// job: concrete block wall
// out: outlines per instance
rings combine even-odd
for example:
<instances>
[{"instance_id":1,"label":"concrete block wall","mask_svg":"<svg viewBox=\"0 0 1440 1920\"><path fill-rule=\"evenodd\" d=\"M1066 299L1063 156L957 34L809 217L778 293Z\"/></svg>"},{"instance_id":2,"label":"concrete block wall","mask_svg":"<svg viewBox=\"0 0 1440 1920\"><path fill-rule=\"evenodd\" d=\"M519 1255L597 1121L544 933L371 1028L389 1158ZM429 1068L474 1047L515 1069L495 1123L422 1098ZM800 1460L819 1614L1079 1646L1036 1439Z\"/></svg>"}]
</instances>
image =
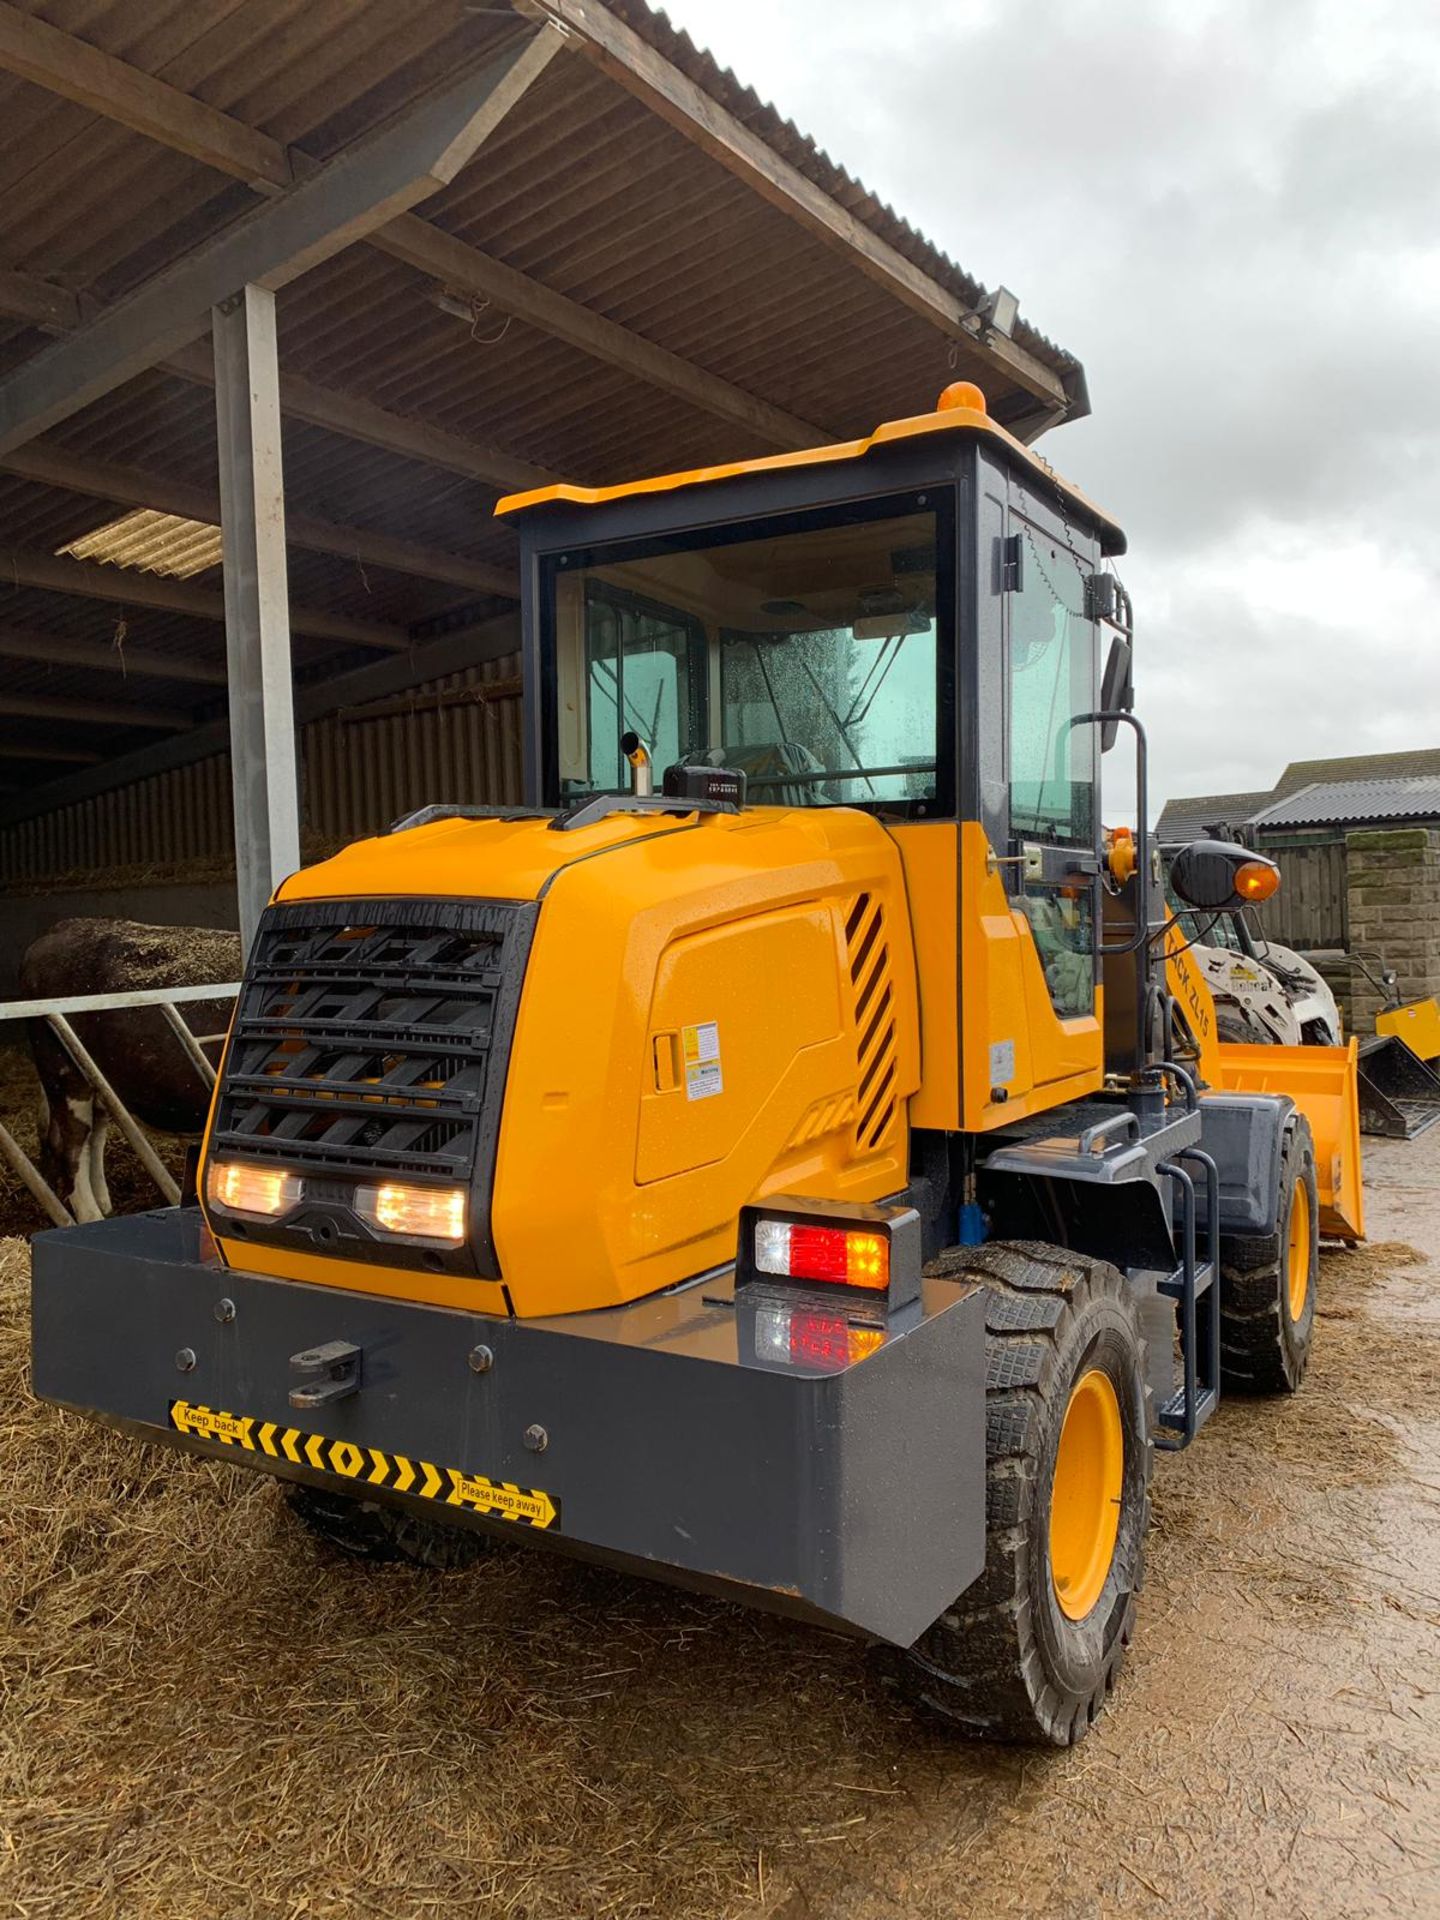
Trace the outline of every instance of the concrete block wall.
<instances>
[{"instance_id":1,"label":"concrete block wall","mask_svg":"<svg viewBox=\"0 0 1440 1920\"><path fill-rule=\"evenodd\" d=\"M1425 826L1394 829L1355 829L1346 835L1349 937L1351 950L1370 949L1397 973L1400 997L1404 1001L1440 995L1440 831ZM1357 1033L1373 1032L1375 1011L1384 1003L1357 967L1353 969L1352 1026Z\"/></svg>"}]
</instances>

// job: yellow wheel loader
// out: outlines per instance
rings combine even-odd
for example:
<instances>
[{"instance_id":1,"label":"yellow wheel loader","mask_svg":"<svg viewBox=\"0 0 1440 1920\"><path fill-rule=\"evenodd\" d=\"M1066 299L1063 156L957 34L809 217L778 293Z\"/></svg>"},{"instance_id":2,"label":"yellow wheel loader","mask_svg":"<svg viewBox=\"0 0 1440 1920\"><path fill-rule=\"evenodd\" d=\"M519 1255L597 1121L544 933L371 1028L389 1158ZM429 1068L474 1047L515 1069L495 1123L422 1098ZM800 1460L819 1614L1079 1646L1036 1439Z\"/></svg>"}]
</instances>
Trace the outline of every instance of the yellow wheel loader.
<instances>
[{"instance_id":1,"label":"yellow wheel loader","mask_svg":"<svg viewBox=\"0 0 1440 1920\"><path fill-rule=\"evenodd\" d=\"M283 1478L302 1516L349 1548L448 1563L500 1535L767 1606L874 1642L907 1692L971 1735L1065 1745L1082 1736L1105 1702L1135 1625L1154 1450L1187 1445L1230 1383L1265 1392L1298 1387L1312 1340L1321 1224L1361 1232L1353 1059L1345 1050L1217 1047L1147 844L1144 733L1131 708L1131 608L1110 567L1120 528L991 417L977 388L957 383L933 411L847 444L598 490L559 485L500 504L520 538L528 744L523 805L434 805L280 885L250 953L203 1151L198 1205L44 1235L35 1243L34 1378L38 1394L136 1433ZM1200 910L1231 909L1273 883L1274 868L1239 846L1203 842L1179 856L1171 881ZM1100 755L1124 727L1137 738L1136 833L1101 834Z\"/></svg>"}]
</instances>

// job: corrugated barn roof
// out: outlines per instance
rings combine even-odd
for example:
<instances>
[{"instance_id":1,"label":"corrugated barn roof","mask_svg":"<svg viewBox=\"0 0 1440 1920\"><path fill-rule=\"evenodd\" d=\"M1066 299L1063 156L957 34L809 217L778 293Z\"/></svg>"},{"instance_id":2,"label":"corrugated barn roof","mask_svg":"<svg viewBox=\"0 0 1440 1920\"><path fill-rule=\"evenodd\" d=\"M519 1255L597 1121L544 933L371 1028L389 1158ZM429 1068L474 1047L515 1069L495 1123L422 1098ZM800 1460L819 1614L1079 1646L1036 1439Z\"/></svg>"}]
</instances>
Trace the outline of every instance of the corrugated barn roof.
<instances>
[{"instance_id":1,"label":"corrugated barn roof","mask_svg":"<svg viewBox=\"0 0 1440 1920\"><path fill-rule=\"evenodd\" d=\"M995 416L1026 438L1088 409L1082 367L1022 315L1006 334L994 328L986 289L642 0L526 0L396 6L392 0L23 0L0 9L0 427L15 383L65 340L87 341L123 301L211 250L531 36L564 42L449 184L278 286L290 601L297 680L305 687L514 612L514 536L490 517L497 493L555 476L595 484L850 436L923 410L954 377L978 380ZM202 534L220 520L211 346L203 331L0 450L0 824L145 770L135 751L158 742L174 762L225 710L222 572Z\"/></svg>"},{"instance_id":2,"label":"corrugated barn roof","mask_svg":"<svg viewBox=\"0 0 1440 1920\"><path fill-rule=\"evenodd\" d=\"M1254 814L1252 824L1259 830L1284 826L1353 825L1394 820L1440 820L1440 775L1417 775L1406 778L1312 783Z\"/></svg>"}]
</instances>

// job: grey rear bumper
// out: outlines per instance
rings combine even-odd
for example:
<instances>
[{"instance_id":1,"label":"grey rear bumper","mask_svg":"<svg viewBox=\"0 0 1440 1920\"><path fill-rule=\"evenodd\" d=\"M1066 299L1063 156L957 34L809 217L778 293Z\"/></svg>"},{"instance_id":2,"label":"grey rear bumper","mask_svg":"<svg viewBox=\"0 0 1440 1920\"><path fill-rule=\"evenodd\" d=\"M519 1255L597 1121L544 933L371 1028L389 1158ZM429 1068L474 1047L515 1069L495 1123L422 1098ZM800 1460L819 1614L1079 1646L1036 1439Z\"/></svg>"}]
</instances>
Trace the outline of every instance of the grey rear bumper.
<instances>
[{"instance_id":1,"label":"grey rear bumper","mask_svg":"<svg viewBox=\"0 0 1440 1920\"><path fill-rule=\"evenodd\" d=\"M836 1372L812 1371L787 1359L759 1329L753 1287L736 1302L729 1278L624 1307L537 1321L495 1317L260 1277L204 1260L197 1212L172 1210L44 1234L34 1242L34 1385L38 1395L141 1435L276 1474L424 1509L430 1516L553 1546L907 1646L982 1572L985 1552L984 1309L980 1293L948 1281L926 1280L923 1301L893 1317L877 1350ZM348 1397L298 1412L290 1403L292 1355L338 1340L360 1348L360 1388ZM824 1309L823 1299L779 1293L758 1296L761 1321L777 1302ZM477 1345L493 1356L482 1372L471 1365Z\"/></svg>"}]
</instances>

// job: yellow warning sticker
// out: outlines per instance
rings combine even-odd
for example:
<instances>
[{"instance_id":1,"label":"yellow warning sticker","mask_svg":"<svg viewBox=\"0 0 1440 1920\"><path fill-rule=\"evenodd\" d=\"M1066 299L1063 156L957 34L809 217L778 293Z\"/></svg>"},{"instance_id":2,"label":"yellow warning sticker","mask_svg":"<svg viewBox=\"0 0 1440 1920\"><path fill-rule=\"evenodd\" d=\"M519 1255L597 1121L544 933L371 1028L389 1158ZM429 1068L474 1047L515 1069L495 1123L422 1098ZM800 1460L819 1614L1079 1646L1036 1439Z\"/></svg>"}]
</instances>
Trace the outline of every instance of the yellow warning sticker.
<instances>
[{"instance_id":1,"label":"yellow warning sticker","mask_svg":"<svg viewBox=\"0 0 1440 1920\"><path fill-rule=\"evenodd\" d=\"M175 1399L169 1403L170 1424L181 1434L281 1460L373 1486L545 1530L559 1521L559 1504L549 1494L381 1450L210 1408Z\"/></svg>"},{"instance_id":2,"label":"yellow warning sticker","mask_svg":"<svg viewBox=\"0 0 1440 1920\"><path fill-rule=\"evenodd\" d=\"M715 1096L723 1092L723 1085L718 1023L711 1021L682 1027L682 1044L687 1099L692 1101Z\"/></svg>"}]
</instances>

